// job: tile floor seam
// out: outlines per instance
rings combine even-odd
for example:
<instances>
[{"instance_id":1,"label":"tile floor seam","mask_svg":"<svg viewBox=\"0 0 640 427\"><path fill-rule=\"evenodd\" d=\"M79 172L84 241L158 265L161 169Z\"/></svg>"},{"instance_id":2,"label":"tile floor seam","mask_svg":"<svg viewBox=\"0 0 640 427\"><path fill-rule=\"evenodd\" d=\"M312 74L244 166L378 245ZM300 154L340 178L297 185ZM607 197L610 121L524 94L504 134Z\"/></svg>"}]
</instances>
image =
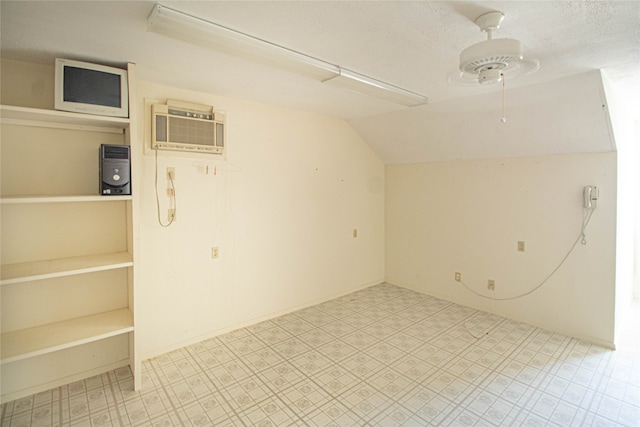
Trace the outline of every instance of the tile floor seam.
<instances>
[{"instance_id":1,"label":"tile floor seam","mask_svg":"<svg viewBox=\"0 0 640 427\"><path fill-rule=\"evenodd\" d=\"M368 348L374 347L379 340L375 340L377 341L373 343L364 349L363 350L357 349L357 352L361 352ZM332 397L335 401L340 395L345 393L350 390L346 390L340 394L336 396L332 396ZM312 377L307 375L307 378L315 383L317 384L315 385L321 386L320 385L316 383ZM388 367L392 367L389 365L392 365L395 361L395 360L384 366ZM394 313L389 313L391 314L384 318L388 318L394 315ZM352 385L351 389L357 388L356 387L360 384L357 384L353 386ZM314 329L321 329L322 327L323 326L318 326ZM393 402L388 405L385 407L389 407L393 405ZM356 327L356 330L360 330L360 331L364 328L360 328ZM439 311L444 311L448 306L447 306ZM337 400L338 404L343 405L342 402L338 401ZM412 304L412 306L416 305L420 302L416 302L415 304ZM337 339L343 341L338 337L334 337ZM344 344L348 345L348 342ZM398 350L402 350L399 347ZM403 329L410 327L408 326ZM381 304L377 304L379 305L383 304L382 302ZM435 314L434 312L432 315ZM349 346L352 348L354 347ZM371 376L374 375L373 373ZM344 407L347 409L349 408Z\"/></svg>"},{"instance_id":2,"label":"tile floor seam","mask_svg":"<svg viewBox=\"0 0 640 427\"><path fill-rule=\"evenodd\" d=\"M200 425L210 418L215 425L328 425L351 426L422 425L445 426L469 422L481 425L520 425L528 422L551 425L590 425L611 424L631 426L640 418L640 406L632 402L640 388L636 377L639 369L637 349L613 351L537 327L388 284L378 285L182 348L143 362L143 391L131 392L133 377L128 367L51 390L50 394L41 394L2 405L2 427L8 427L29 420L35 425L47 420L47 408L52 408L51 416L65 426L93 423L95 414L114 425L127 426L163 422L167 425ZM107 391L104 403L90 395L97 390ZM88 404L88 414L80 405Z\"/></svg>"},{"instance_id":3,"label":"tile floor seam","mask_svg":"<svg viewBox=\"0 0 640 427\"><path fill-rule=\"evenodd\" d=\"M122 415L119 406L120 406L111 378L110 373L107 373L107 376L106 376L108 383L114 402L114 406L118 419L118 421L121 427L125 426L124 425Z\"/></svg>"},{"instance_id":4,"label":"tile floor seam","mask_svg":"<svg viewBox=\"0 0 640 427\"><path fill-rule=\"evenodd\" d=\"M483 377L480 381L476 388L482 388L482 390L486 390L486 386L482 387L488 378L498 370L499 364L495 367L490 369ZM509 321L505 319L492 326L491 330L495 330L497 328L502 324ZM460 407L463 402L460 402L450 411L448 415ZM532 335L534 331L532 330L527 336L523 337L522 342L526 341L528 337ZM506 355L502 357L502 362L506 362L510 357ZM514 346L510 353L511 355L516 351L518 347ZM471 343L468 348L472 347L476 343Z\"/></svg>"},{"instance_id":5,"label":"tile floor seam","mask_svg":"<svg viewBox=\"0 0 640 427\"><path fill-rule=\"evenodd\" d=\"M447 372L445 365L442 367L436 367L436 370L430 375L419 383L417 383L418 387L422 383L429 380L431 378L442 375L443 372ZM432 342L438 339L448 331L457 327L459 324L452 324L452 326L444 330L442 330L435 336L430 340L426 342L428 343ZM473 346L476 342L469 342L467 346L463 349L460 349L459 352L463 352L467 349ZM395 360L385 366L394 369L391 365L395 365ZM460 321L463 322L470 316L476 314L474 312ZM411 393L411 391L407 391L403 397ZM456 408L452 408L452 412L460 405L458 404ZM393 406L393 403L387 406L388 407ZM495 325L492 329L498 326L499 325ZM394 401L394 403L398 403L398 401Z\"/></svg>"},{"instance_id":6,"label":"tile floor seam","mask_svg":"<svg viewBox=\"0 0 640 427\"><path fill-rule=\"evenodd\" d=\"M164 383L160 382L160 384L161 388L169 402L181 425L183 427L185 426L184 422L181 418L173 401L173 400L167 391L164 385ZM149 362L148 366L150 366L154 373L157 378L159 378L156 368L154 365L155 361L152 359L147 362Z\"/></svg>"},{"instance_id":7,"label":"tile floor seam","mask_svg":"<svg viewBox=\"0 0 640 427\"><path fill-rule=\"evenodd\" d=\"M9 405L9 403L2 405L2 408L0 420L1 425L4 425L5 419L6 419Z\"/></svg>"},{"instance_id":8,"label":"tile floor seam","mask_svg":"<svg viewBox=\"0 0 640 427\"><path fill-rule=\"evenodd\" d=\"M59 425L62 426L63 424L63 407L62 402L63 402L62 398L62 394L61 387L58 387L58 391L59 399L58 397L59 415Z\"/></svg>"},{"instance_id":9,"label":"tile floor seam","mask_svg":"<svg viewBox=\"0 0 640 427\"><path fill-rule=\"evenodd\" d=\"M230 404L224 393L220 391L220 388L215 385L215 380L209 376L207 371L207 376L211 382L214 388L215 387L217 391L219 396L220 396L224 399L225 403L233 412L235 416L239 419L242 424L246 426L246 425L236 410L234 406ZM221 344L227 348L238 360L241 363L248 369L253 372L243 361L241 356L237 355L232 349L230 349L227 343L222 342ZM202 371L202 367L196 359L196 362L200 367ZM237 383L239 381L233 380ZM255 404L251 406L256 406Z\"/></svg>"}]
</instances>

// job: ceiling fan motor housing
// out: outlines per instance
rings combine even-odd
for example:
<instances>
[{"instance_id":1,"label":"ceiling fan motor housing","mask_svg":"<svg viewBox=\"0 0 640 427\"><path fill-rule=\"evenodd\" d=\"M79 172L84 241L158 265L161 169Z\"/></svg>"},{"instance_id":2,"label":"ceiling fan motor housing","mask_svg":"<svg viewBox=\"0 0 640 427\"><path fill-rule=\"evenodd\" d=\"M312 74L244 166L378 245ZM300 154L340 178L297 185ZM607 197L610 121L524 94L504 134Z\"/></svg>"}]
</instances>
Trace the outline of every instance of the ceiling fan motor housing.
<instances>
[{"instance_id":1,"label":"ceiling fan motor housing","mask_svg":"<svg viewBox=\"0 0 640 427\"><path fill-rule=\"evenodd\" d=\"M461 52L459 69L466 73L478 75L480 84L490 84L499 82L503 71L513 67L523 60L523 52L522 45L517 39L491 39L472 45Z\"/></svg>"}]
</instances>

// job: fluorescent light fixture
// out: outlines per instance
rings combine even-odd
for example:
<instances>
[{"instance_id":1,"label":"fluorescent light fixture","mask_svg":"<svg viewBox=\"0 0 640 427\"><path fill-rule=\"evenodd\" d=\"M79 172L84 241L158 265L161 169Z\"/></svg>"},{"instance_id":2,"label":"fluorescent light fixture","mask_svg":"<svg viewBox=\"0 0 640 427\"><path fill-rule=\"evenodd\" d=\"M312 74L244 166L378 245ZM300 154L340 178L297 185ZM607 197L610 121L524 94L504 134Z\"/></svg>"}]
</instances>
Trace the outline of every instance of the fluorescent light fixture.
<instances>
[{"instance_id":1,"label":"fluorescent light fixture","mask_svg":"<svg viewBox=\"0 0 640 427\"><path fill-rule=\"evenodd\" d=\"M407 106L412 106L426 103L426 97L342 68L338 66L258 38L167 7L157 3L147 19L147 27L150 31L207 48L227 53L286 70L364 94L395 103Z\"/></svg>"},{"instance_id":2,"label":"fluorescent light fixture","mask_svg":"<svg viewBox=\"0 0 640 427\"><path fill-rule=\"evenodd\" d=\"M148 30L154 32L200 46L211 49L228 53L287 70L313 78L323 80L339 74L339 67L306 55L248 35L202 19L169 8L157 3L147 20Z\"/></svg>"},{"instance_id":3,"label":"fluorescent light fixture","mask_svg":"<svg viewBox=\"0 0 640 427\"><path fill-rule=\"evenodd\" d=\"M339 75L328 79L322 82L327 83L349 90L381 99L394 103L404 105L410 107L426 104L428 99L421 95L392 85L363 75L358 73L341 68Z\"/></svg>"}]
</instances>

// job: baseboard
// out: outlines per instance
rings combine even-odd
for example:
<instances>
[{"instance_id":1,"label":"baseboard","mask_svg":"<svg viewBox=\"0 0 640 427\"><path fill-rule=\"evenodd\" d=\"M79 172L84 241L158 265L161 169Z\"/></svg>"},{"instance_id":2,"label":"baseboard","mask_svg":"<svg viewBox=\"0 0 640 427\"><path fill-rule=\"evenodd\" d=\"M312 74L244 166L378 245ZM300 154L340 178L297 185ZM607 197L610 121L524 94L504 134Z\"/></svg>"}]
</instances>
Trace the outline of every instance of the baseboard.
<instances>
[{"instance_id":1,"label":"baseboard","mask_svg":"<svg viewBox=\"0 0 640 427\"><path fill-rule=\"evenodd\" d=\"M129 366L129 359L125 359L120 361L116 362L93 369L54 380L49 382L44 383L18 390L2 395L0 399L1 404L33 395L42 392L66 385L114 370L122 367Z\"/></svg>"},{"instance_id":2,"label":"baseboard","mask_svg":"<svg viewBox=\"0 0 640 427\"><path fill-rule=\"evenodd\" d=\"M257 317L247 321L235 324L231 326L224 328L212 330L210 333L202 334L190 339L181 341L172 345L146 353L141 358L141 360L148 360L162 355L212 338L268 320L284 315L315 305L323 303L366 288L383 283L383 280L378 280L360 286L315 300Z\"/></svg>"},{"instance_id":3,"label":"baseboard","mask_svg":"<svg viewBox=\"0 0 640 427\"><path fill-rule=\"evenodd\" d=\"M472 304L465 304L455 301L448 297L435 293L428 293L422 290L416 289L410 286L405 286L387 282L388 283L402 288L407 289L457 304L500 316L508 319L520 322L549 331L565 335L569 337L577 339L610 349L615 350L615 343L612 341L603 340L596 337L586 336L569 331L541 322L533 322L529 319L522 318L517 316L509 315L495 311L489 311L483 307L475 306Z\"/></svg>"}]
</instances>

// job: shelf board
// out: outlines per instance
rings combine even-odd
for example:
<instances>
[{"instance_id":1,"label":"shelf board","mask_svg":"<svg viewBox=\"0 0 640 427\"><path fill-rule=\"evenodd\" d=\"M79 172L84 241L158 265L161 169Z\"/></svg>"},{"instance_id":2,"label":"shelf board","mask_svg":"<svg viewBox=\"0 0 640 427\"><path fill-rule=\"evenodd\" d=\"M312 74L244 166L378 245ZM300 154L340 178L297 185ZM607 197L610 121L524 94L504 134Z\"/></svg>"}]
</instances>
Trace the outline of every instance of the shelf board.
<instances>
[{"instance_id":1,"label":"shelf board","mask_svg":"<svg viewBox=\"0 0 640 427\"><path fill-rule=\"evenodd\" d=\"M66 203L89 202L108 202L132 200L132 195L116 196L86 195L69 195L49 196L27 195L25 196L8 196L0 198L0 204L22 204L45 203Z\"/></svg>"},{"instance_id":2,"label":"shelf board","mask_svg":"<svg viewBox=\"0 0 640 427\"><path fill-rule=\"evenodd\" d=\"M134 331L133 322L133 317L128 307L103 313L53 323L37 327L10 332L2 334L2 364L9 363L73 347L130 332Z\"/></svg>"},{"instance_id":3,"label":"shelf board","mask_svg":"<svg viewBox=\"0 0 640 427\"><path fill-rule=\"evenodd\" d=\"M89 273L100 271L129 267L133 265L131 254L124 252L84 256L31 262L1 265L0 284L5 285L52 278Z\"/></svg>"},{"instance_id":4,"label":"shelf board","mask_svg":"<svg viewBox=\"0 0 640 427\"><path fill-rule=\"evenodd\" d=\"M60 111L5 105L0 105L0 118L5 122L37 126L70 127L76 127L85 128L88 130L107 130L120 133L124 129L128 127L130 122L128 118L122 118Z\"/></svg>"}]
</instances>

